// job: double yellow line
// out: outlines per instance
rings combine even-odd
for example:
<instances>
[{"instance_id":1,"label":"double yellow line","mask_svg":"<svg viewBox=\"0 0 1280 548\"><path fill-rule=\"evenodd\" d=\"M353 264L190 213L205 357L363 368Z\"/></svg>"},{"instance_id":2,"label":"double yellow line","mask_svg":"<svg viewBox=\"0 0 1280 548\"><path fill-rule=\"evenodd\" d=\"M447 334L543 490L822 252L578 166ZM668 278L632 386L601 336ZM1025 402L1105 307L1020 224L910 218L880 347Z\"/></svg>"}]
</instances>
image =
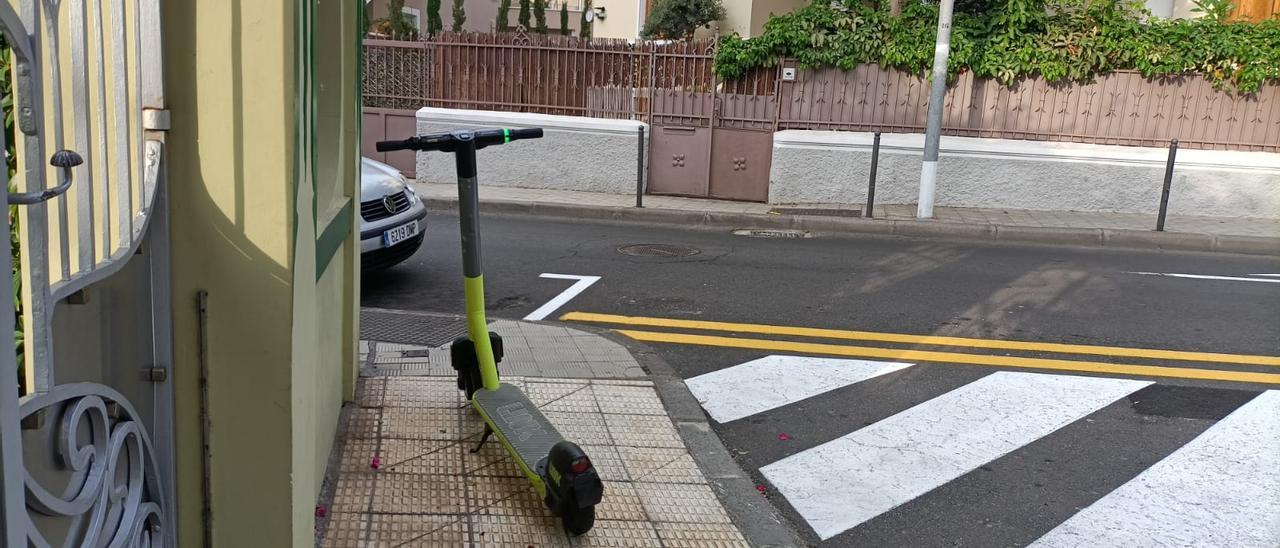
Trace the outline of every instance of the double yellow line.
<instances>
[{"instance_id":1,"label":"double yellow line","mask_svg":"<svg viewBox=\"0 0 1280 548\"><path fill-rule=\"evenodd\" d=\"M1159 377L1275 384L1280 384L1280 374L1185 367L1157 366L1088 361L872 347L710 335L619 329L619 333L640 341L896 360L957 363L975 365ZM1083 355L1280 367L1280 357L1151 349L902 334L801 327L642 317L576 312L561 315L561 320L615 325L842 340L848 340L1030 352Z\"/></svg>"}]
</instances>

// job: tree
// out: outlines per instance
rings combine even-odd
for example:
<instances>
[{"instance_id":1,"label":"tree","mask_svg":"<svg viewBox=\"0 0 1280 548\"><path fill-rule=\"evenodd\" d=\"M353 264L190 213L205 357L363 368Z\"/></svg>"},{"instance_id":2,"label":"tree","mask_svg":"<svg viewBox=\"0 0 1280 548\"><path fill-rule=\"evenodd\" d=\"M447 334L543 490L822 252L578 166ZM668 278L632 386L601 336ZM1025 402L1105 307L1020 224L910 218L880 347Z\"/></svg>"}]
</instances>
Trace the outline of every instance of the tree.
<instances>
[{"instance_id":1,"label":"tree","mask_svg":"<svg viewBox=\"0 0 1280 548\"><path fill-rule=\"evenodd\" d=\"M451 30L455 32L459 32L463 30L463 26L466 20L466 16L464 6L464 0L454 0L452 7L452 21Z\"/></svg>"},{"instance_id":2,"label":"tree","mask_svg":"<svg viewBox=\"0 0 1280 548\"><path fill-rule=\"evenodd\" d=\"M546 21L546 16L547 0L533 0L533 16L535 23L534 31L545 35L548 31L548 27Z\"/></svg>"},{"instance_id":3,"label":"tree","mask_svg":"<svg viewBox=\"0 0 1280 548\"><path fill-rule=\"evenodd\" d=\"M530 0L519 0L518 24L526 30L530 29Z\"/></svg>"},{"instance_id":4,"label":"tree","mask_svg":"<svg viewBox=\"0 0 1280 548\"><path fill-rule=\"evenodd\" d=\"M509 11L511 7L511 0L500 0L495 27L498 32L506 32L510 30L509 19Z\"/></svg>"},{"instance_id":5,"label":"tree","mask_svg":"<svg viewBox=\"0 0 1280 548\"><path fill-rule=\"evenodd\" d=\"M569 27L569 15L567 7L567 3L562 2L560 12L560 33L564 36L568 36L572 33Z\"/></svg>"},{"instance_id":6,"label":"tree","mask_svg":"<svg viewBox=\"0 0 1280 548\"><path fill-rule=\"evenodd\" d=\"M417 30L414 25L403 12L404 0L389 0L387 17L376 20L372 23L372 29L384 34L395 40L411 40L416 38Z\"/></svg>"},{"instance_id":7,"label":"tree","mask_svg":"<svg viewBox=\"0 0 1280 548\"><path fill-rule=\"evenodd\" d=\"M901 0L889 0L890 15L895 16L900 16L902 11L901 4Z\"/></svg>"},{"instance_id":8,"label":"tree","mask_svg":"<svg viewBox=\"0 0 1280 548\"><path fill-rule=\"evenodd\" d=\"M698 28L725 17L725 9L719 0L658 0L645 23L642 34L646 38L677 39L689 39Z\"/></svg>"},{"instance_id":9,"label":"tree","mask_svg":"<svg viewBox=\"0 0 1280 548\"><path fill-rule=\"evenodd\" d=\"M427 0L427 33L430 35L435 35L443 29L443 23L440 15L441 5L441 0Z\"/></svg>"},{"instance_id":10,"label":"tree","mask_svg":"<svg viewBox=\"0 0 1280 548\"><path fill-rule=\"evenodd\" d=\"M592 11L592 0L584 0L583 11L580 20L580 25L579 36L582 38L590 39L592 35L592 22L587 19L587 13Z\"/></svg>"}]
</instances>

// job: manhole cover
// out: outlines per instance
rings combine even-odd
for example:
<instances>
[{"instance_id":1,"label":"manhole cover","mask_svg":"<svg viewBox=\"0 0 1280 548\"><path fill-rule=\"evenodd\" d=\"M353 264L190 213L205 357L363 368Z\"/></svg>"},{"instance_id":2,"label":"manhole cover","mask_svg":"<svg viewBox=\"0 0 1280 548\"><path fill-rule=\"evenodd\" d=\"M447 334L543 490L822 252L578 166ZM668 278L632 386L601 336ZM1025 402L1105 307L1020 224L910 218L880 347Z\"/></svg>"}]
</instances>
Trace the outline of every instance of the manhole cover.
<instances>
[{"instance_id":1,"label":"manhole cover","mask_svg":"<svg viewBox=\"0 0 1280 548\"><path fill-rule=\"evenodd\" d=\"M692 247L667 244L632 244L619 247L617 251L622 254L626 255L642 257L655 257L672 258L693 256L699 254L700 250Z\"/></svg>"},{"instance_id":2,"label":"manhole cover","mask_svg":"<svg viewBox=\"0 0 1280 548\"><path fill-rule=\"evenodd\" d=\"M811 238L812 234L808 231L792 229L739 229L732 232L734 235L764 238Z\"/></svg>"}]
</instances>

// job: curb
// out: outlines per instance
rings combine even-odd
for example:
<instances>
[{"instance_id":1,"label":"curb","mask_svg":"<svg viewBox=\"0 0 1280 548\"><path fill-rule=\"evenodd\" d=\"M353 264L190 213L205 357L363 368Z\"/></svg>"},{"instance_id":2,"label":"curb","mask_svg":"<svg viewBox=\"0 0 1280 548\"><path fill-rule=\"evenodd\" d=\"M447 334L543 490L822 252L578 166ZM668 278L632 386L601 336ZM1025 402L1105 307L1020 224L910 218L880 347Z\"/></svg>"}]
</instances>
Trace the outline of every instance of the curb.
<instances>
[{"instance_id":1,"label":"curb","mask_svg":"<svg viewBox=\"0 0 1280 548\"><path fill-rule=\"evenodd\" d=\"M1280 238L1118 229L1080 228L1056 228L1008 225L993 225L922 220L887 220L844 217L757 214L611 206L594 206L510 200L486 200L483 207L487 212L575 219L606 220L648 224L679 225L691 228L737 229L742 228L786 228L833 234L871 234L973 241L1044 244L1128 249L1212 252L1280 256ZM426 198L427 208L434 210L455 210L457 201L453 198Z\"/></svg>"},{"instance_id":2,"label":"curb","mask_svg":"<svg viewBox=\"0 0 1280 548\"><path fill-rule=\"evenodd\" d=\"M673 368L646 345L597 328L583 329L620 344L646 369L671 419L691 455L735 524L751 546L785 548L806 546L786 519L782 517L774 506L756 490L754 481L733 459L717 435L712 430L700 405ZM587 327L574 324L575 329Z\"/></svg>"}]
</instances>

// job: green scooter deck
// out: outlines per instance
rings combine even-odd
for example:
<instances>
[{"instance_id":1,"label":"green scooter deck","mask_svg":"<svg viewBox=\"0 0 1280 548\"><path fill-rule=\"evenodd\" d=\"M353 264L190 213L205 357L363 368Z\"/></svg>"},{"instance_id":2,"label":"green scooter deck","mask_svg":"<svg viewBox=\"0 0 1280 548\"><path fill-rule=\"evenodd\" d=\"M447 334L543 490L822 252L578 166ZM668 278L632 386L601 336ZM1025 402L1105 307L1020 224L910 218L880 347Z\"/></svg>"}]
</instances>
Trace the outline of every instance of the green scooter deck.
<instances>
[{"instance_id":1,"label":"green scooter deck","mask_svg":"<svg viewBox=\"0 0 1280 548\"><path fill-rule=\"evenodd\" d=\"M555 428L519 388L503 382L497 390L478 389L474 396L474 405L497 434L518 455L520 467L533 479L536 475L540 478L545 471L542 467L553 446L564 439Z\"/></svg>"}]
</instances>

